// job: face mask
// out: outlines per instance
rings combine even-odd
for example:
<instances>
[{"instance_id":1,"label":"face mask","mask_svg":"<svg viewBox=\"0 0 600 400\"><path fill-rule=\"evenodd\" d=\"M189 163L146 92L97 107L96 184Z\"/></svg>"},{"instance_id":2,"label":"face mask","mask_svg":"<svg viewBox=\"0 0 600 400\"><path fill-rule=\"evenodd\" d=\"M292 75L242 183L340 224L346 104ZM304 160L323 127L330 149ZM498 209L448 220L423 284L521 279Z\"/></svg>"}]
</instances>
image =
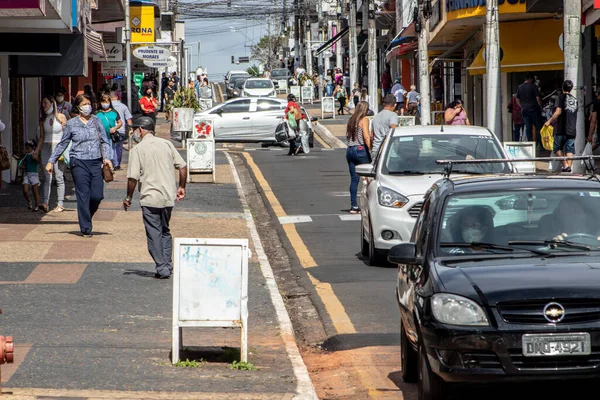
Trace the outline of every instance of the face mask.
<instances>
[{"instance_id":1,"label":"face mask","mask_svg":"<svg viewBox=\"0 0 600 400\"><path fill-rule=\"evenodd\" d=\"M102 109L106 110L110 108L110 104L105 103L101 103L101 105Z\"/></svg>"},{"instance_id":2,"label":"face mask","mask_svg":"<svg viewBox=\"0 0 600 400\"><path fill-rule=\"evenodd\" d=\"M133 135L131 136L133 141L136 143L140 143L142 139L142 138L139 131L134 131Z\"/></svg>"},{"instance_id":3,"label":"face mask","mask_svg":"<svg viewBox=\"0 0 600 400\"><path fill-rule=\"evenodd\" d=\"M473 228L463 228L462 232L462 236L466 243L478 242L482 240L484 236L484 234L481 230Z\"/></svg>"},{"instance_id":4,"label":"face mask","mask_svg":"<svg viewBox=\"0 0 600 400\"><path fill-rule=\"evenodd\" d=\"M152 94L153 93L150 92L146 93L146 96L150 97Z\"/></svg>"},{"instance_id":5,"label":"face mask","mask_svg":"<svg viewBox=\"0 0 600 400\"><path fill-rule=\"evenodd\" d=\"M52 105L46 112L45 110L46 115L49 115L53 113L54 109L54 108Z\"/></svg>"},{"instance_id":6,"label":"face mask","mask_svg":"<svg viewBox=\"0 0 600 400\"><path fill-rule=\"evenodd\" d=\"M83 116L87 116L91 114L92 112L92 106L90 105L79 106L80 111Z\"/></svg>"},{"instance_id":7,"label":"face mask","mask_svg":"<svg viewBox=\"0 0 600 400\"><path fill-rule=\"evenodd\" d=\"M64 96L58 96L57 95L56 100L58 103L62 103L64 100Z\"/></svg>"}]
</instances>

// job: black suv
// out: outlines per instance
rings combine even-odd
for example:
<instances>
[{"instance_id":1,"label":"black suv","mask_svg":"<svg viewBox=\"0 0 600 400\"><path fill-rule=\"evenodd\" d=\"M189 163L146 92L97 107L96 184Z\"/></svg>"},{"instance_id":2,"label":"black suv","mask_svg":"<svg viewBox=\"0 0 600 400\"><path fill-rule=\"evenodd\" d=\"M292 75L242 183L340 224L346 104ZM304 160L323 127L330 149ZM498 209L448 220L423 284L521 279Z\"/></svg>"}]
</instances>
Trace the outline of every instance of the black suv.
<instances>
[{"instance_id":1,"label":"black suv","mask_svg":"<svg viewBox=\"0 0 600 400\"><path fill-rule=\"evenodd\" d=\"M401 315L401 368L405 382L418 382L419 400L446 399L452 383L547 380L600 377L600 211L600 180L595 177L568 175L529 175L483 176L440 180L428 191L410 241L392 248L388 256L390 262L399 266L396 293Z\"/></svg>"}]
</instances>

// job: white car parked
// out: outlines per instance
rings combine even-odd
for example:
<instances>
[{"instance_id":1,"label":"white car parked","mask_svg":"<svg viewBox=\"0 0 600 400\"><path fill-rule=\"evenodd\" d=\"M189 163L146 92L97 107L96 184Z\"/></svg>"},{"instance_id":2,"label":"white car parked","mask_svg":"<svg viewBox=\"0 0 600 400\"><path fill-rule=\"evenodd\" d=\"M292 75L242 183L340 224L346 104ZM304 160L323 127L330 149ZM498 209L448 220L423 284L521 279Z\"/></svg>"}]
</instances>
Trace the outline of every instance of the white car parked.
<instances>
[{"instance_id":1,"label":"white car parked","mask_svg":"<svg viewBox=\"0 0 600 400\"><path fill-rule=\"evenodd\" d=\"M361 210L361 245L362 254L367 257L369 265L377 265L382 261L381 256L395 245L408 241L423 203L423 197L432 184L443 177L444 166L436 164L436 160L495 159L507 159L506 153L497 138L486 128L471 126L442 126L421 126L399 127L386 138L372 164L359 165L356 169L358 175L365 177L359 198L359 203ZM495 164L479 164L457 165L453 167L453 175L463 175L512 172L511 164L497 163Z\"/></svg>"},{"instance_id":2,"label":"white car parked","mask_svg":"<svg viewBox=\"0 0 600 400\"><path fill-rule=\"evenodd\" d=\"M242 97L276 97L276 91L275 87L273 83L270 79L262 78L251 78L246 80L243 86L242 91Z\"/></svg>"}]
</instances>

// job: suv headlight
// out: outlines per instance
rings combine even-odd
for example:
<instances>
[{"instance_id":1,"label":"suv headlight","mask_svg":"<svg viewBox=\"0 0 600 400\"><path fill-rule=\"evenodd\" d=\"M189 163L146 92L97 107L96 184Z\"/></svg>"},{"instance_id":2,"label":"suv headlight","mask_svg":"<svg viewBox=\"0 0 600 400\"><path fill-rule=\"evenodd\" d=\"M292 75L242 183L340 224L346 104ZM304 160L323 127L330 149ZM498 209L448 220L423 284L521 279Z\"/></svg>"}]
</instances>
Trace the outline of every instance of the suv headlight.
<instances>
[{"instance_id":1,"label":"suv headlight","mask_svg":"<svg viewBox=\"0 0 600 400\"><path fill-rule=\"evenodd\" d=\"M432 310L434 318L441 323L452 325L469 326L490 326L484 310L475 302L464 297L451 294L434 294L431 301Z\"/></svg>"},{"instance_id":2,"label":"suv headlight","mask_svg":"<svg viewBox=\"0 0 600 400\"><path fill-rule=\"evenodd\" d=\"M378 197L378 201L381 206L396 208L401 208L409 202L409 199L402 195L388 188L384 187L379 187L377 190Z\"/></svg>"}]
</instances>

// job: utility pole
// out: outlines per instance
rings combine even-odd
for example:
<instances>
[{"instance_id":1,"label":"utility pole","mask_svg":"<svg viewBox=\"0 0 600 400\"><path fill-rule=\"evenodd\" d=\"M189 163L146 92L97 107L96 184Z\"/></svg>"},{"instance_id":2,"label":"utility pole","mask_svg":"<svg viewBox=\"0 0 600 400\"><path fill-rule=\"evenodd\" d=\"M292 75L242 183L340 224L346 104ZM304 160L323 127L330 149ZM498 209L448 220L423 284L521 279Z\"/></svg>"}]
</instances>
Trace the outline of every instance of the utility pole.
<instances>
[{"instance_id":1,"label":"utility pole","mask_svg":"<svg viewBox=\"0 0 600 400\"><path fill-rule=\"evenodd\" d=\"M375 0L369 0L368 9L368 90L370 102L370 106L374 113L378 113L379 109L378 83L377 62L376 35L375 6Z\"/></svg>"},{"instance_id":2,"label":"utility pole","mask_svg":"<svg viewBox=\"0 0 600 400\"><path fill-rule=\"evenodd\" d=\"M201 64L201 55L200 57L201 51L201 43L202 42L198 41L197 46L197 53L198 51L197 58L197 68L200 68Z\"/></svg>"},{"instance_id":3,"label":"utility pole","mask_svg":"<svg viewBox=\"0 0 600 400\"><path fill-rule=\"evenodd\" d=\"M324 56L324 76L330 68L330 57L326 56ZM324 42L328 40L329 35L327 34L329 33L331 28L331 25L328 21L327 24L325 28L324 27L325 31L323 39ZM326 50L324 53L329 51L330 50Z\"/></svg>"},{"instance_id":4,"label":"utility pole","mask_svg":"<svg viewBox=\"0 0 600 400\"><path fill-rule=\"evenodd\" d=\"M295 63L296 59L300 62L300 23L298 14L299 12L299 0L294 0L294 52L293 69L295 69Z\"/></svg>"},{"instance_id":5,"label":"utility pole","mask_svg":"<svg viewBox=\"0 0 600 400\"><path fill-rule=\"evenodd\" d=\"M501 113L502 107L500 73L500 47L499 32L498 9L498 0L487 0L486 25L486 50L485 48L486 60L487 106L487 126L501 141L503 138L502 132Z\"/></svg>"},{"instance_id":6,"label":"utility pole","mask_svg":"<svg viewBox=\"0 0 600 400\"><path fill-rule=\"evenodd\" d=\"M126 79L127 101L127 105L131 111L133 110L132 103L132 79L133 79L131 63L131 33L130 2L129 0L125 0L125 21L124 32L125 36L126 70ZM128 149L131 150L132 148L132 139L131 135L128 135Z\"/></svg>"},{"instance_id":7,"label":"utility pole","mask_svg":"<svg viewBox=\"0 0 600 400\"><path fill-rule=\"evenodd\" d=\"M425 0L419 0L418 11L418 21L415 21L418 34L418 65L419 81L421 100L421 116L420 114L421 125L430 125L431 114L430 110L431 104L430 98L431 94L430 86L429 65L428 45L429 37L429 15L427 10L425 10Z\"/></svg>"},{"instance_id":8,"label":"utility pole","mask_svg":"<svg viewBox=\"0 0 600 400\"><path fill-rule=\"evenodd\" d=\"M349 66L350 88L354 88L354 84L358 81L357 58L358 58L356 23L356 0L350 0L349 28Z\"/></svg>"},{"instance_id":9,"label":"utility pole","mask_svg":"<svg viewBox=\"0 0 600 400\"><path fill-rule=\"evenodd\" d=\"M308 75L312 76L313 72L312 59L311 36L311 32L310 21L307 17L306 26L306 33L305 31L306 37L305 41L306 51L306 70Z\"/></svg>"},{"instance_id":10,"label":"utility pole","mask_svg":"<svg viewBox=\"0 0 600 400\"><path fill-rule=\"evenodd\" d=\"M573 91L570 93L577 98L578 105L577 112L577 126L575 144L575 155L581 155L585 145L585 136L586 138L584 115L583 72L581 50L581 19L582 9L580 1L564 0L564 79L573 81ZM583 167L580 162L573 162L572 168L574 173L583 173Z\"/></svg>"}]
</instances>

